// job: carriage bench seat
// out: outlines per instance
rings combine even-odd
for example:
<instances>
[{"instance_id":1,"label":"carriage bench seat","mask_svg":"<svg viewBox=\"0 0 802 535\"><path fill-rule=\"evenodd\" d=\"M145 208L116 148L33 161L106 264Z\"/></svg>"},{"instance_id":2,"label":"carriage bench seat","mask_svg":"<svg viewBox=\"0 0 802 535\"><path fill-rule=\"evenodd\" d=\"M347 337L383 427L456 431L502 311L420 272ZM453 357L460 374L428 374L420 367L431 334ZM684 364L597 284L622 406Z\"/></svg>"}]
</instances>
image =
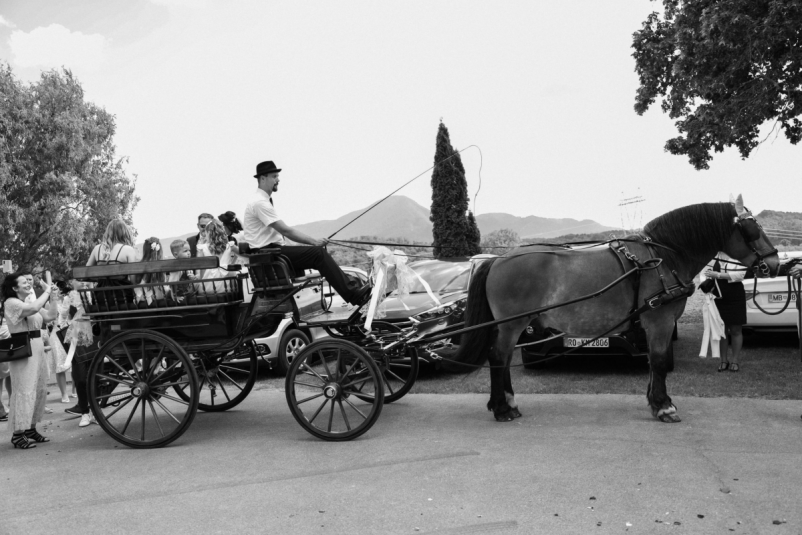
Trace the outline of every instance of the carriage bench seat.
<instances>
[{"instance_id":1,"label":"carriage bench seat","mask_svg":"<svg viewBox=\"0 0 802 535\"><path fill-rule=\"evenodd\" d=\"M280 249L275 249L262 249L258 254L244 255L248 260L248 269L254 291L273 293L277 292L292 291L300 285L321 280L320 274L304 275L298 275L292 265L291 261L285 256L280 253Z\"/></svg>"},{"instance_id":2,"label":"carriage bench seat","mask_svg":"<svg viewBox=\"0 0 802 535\"><path fill-rule=\"evenodd\" d=\"M132 284L128 276L139 276L147 274L214 269L220 265L217 257L201 257L199 258L179 259L73 268L73 277L79 280L88 280L96 283L95 287L83 289L79 291L87 315L113 315L148 312L155 310L205 308L244 302L240 280L246 276L238 274L240 266L229 266L228 270L234 273L227 277L219 278Z\"/></svg>"}]
</instances>

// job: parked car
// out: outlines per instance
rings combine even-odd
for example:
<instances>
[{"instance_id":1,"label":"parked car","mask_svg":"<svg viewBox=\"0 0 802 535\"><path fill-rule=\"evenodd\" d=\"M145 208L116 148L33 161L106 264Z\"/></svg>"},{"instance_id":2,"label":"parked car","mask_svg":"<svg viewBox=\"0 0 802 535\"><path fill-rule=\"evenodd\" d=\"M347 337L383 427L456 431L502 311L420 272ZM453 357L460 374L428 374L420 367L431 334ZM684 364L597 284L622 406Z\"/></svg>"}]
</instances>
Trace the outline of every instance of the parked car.
<instances>
[{"instance_id":1,"label":"parked car","mask_svg":"<svg viewBox=\"0 0 802 535\"><path fill-rule=\"evenodd\" d=\"M747 322L743 329L754 332L796 332L797 311L795 305L796 295L792 292L789 296L787 276L779 276L775 278L744 279L744 283L747 302L746 301ZM782 273L782 266L796 259L802 260L802 251L786 252L779 252ZM774 315L765 314L758 306L769 312L777 312L785 306L790 298L791 303L784 312Z\"/></svg>"},{"instance_id":2,"label":"parked car","mask_svg":"<svg viewBox=\"0 0 802 535\"><path fill-rule=\"evenodd\" d=\"M285 375L293 358L310 343L329 336L322 328L309 328L297 326L292 316L288 314L280 323L277 329L271 336L256 339L257 351L268 364L271 369L275 368ZM349 306L335 290L324 280L322 294L320 286L313 286L300 291L294 297L296 304L302 315L307 312L322 308L321 300L325 300L328 308L332 310ZM341 266L350 283L361 286L367 282L368 276L364 270L348 266ZM244 292L246 302L250 301L253 291L250 279L246 279ZM306 274L313 275L318 272L308 270Z\"/></svg>"}]
</instances>

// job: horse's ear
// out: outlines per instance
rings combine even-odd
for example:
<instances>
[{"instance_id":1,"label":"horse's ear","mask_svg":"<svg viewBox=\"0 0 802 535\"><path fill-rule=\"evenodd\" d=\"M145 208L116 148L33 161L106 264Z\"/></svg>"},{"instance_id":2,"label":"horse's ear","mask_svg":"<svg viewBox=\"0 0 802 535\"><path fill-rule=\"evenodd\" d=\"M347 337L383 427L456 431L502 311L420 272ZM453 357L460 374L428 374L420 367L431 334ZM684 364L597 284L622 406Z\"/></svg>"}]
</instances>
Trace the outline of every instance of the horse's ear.
<instances>
[{"instance_id":1,"label":"horse's ear","mask_svg":"<svg viewBox=\"0 0 802 535\"><path fill-rule=\"evenodd\" d=\"M740 215L744 213L745 211L744 206L743 199L741 194L739 194L735 202L735 206L737 214Z\"/></svg>"},{"instance_id":2,"label":"horse's ear","mask_svg":"<svg viewBox=\"0 0 802 535\"><path fill-rule=\"evenodd\" d=\"M734 205L736 201L735 198L731 192L729 195L729 202Z\"/></svg>"}]
</instances>

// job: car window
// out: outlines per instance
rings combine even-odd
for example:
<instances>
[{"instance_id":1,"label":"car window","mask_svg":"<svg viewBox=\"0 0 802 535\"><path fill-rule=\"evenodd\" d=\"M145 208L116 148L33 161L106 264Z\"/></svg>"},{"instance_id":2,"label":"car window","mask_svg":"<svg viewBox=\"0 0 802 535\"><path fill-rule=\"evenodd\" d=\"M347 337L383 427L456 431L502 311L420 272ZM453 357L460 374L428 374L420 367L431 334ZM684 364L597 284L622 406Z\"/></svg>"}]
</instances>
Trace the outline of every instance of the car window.
<instances>
[{"instance_id":1,"label":"car window","mask_svg":"<svg viewBox=\"0 0 802 535\"><path fill-rule=\"evenodd\" d=\"M470 270L466 269L445 286L443 288L440 293L459 291L463 290L467 290L468 279Z\"/></svg>"},{"instance_id":2,"label":"car window","mask_svg":"<svg viewBox=\"0 0 802 535\"><path fill-rule=\"evenodd\" d=\"M360 285L364 284L365 280L358 273L344 272L350 284L351 283L355 283Z\"/></svg>"}]
</instances>

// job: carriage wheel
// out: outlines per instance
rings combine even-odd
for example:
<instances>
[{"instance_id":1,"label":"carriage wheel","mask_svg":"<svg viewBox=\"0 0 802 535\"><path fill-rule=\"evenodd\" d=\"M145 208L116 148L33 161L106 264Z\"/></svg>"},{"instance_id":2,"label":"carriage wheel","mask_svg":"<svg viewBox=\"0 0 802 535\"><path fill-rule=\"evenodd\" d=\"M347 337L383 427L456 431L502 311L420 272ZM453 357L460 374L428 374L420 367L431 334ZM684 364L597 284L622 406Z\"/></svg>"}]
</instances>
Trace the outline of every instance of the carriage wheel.
<instances>
[{"instance_id":1,"label":"carriage wheel","mask_svg":"<svg viewBox=\"0 0 802 535\"><path fill-rule=\"evenodd\" d=\"M322 340L311 344L292 361L285 380L286 398L292 414L299 424L316 437L331 441L346 441L357 437L369 430L379 417L384 401L383 383L380 379L381 373L373 358L357 345L343 340ZM359 399L354 395L360 391Z\"/></svg>"},{"instance_id":2,"label":"carriage wheel","mask_svg":"<svg viewBox=\"0 0 802 535\"><path fill-rule=\"evenodd\" d=\"M104 345L93 358L88 375L89 400L97 422L106 433L119 442L133 448L153 448L167 445L182 435L194 419L198 405L198 387L197 378L190 359L182 347L170 338L158 332L140 330L131 331L115 336ZM171 387L184 386L187 399L174 396Z\"/></svg>"},{"instance_id":3,"label":"carriage wheel","mask_svg":"<svg viewBox=\"0 0 802 535\"><path fill-rule=\"evenodd\" d=\"M209 412L224 411L234 407L243 401L251 391L256 381L258 369L258 360L253 344L246 344L232 354L217 354L198 356L193 355L192 359L198 379L199 397L198 410ZM175 391L180 398L186 401L190 399L188 392L188 384L174 386ZM243 362L232 363L232 361L244 358L248 359Z\"/></svg>"},{"instance_id":4,"label":"carriage wheel","mask_svg":"<svg viewBox=\"0 0 802 535\"><path fill-rule=\"evenodd\" d=\"M375 361L379 368L383 380L384 398L384 403L391 403L398 400L408 393L417 379L419 368L419 357L416 348L408 347L404 353L385 355L375 355ZM353 394L362 400L367 400L359 391Z\"/></svg>"}]
</instances>

